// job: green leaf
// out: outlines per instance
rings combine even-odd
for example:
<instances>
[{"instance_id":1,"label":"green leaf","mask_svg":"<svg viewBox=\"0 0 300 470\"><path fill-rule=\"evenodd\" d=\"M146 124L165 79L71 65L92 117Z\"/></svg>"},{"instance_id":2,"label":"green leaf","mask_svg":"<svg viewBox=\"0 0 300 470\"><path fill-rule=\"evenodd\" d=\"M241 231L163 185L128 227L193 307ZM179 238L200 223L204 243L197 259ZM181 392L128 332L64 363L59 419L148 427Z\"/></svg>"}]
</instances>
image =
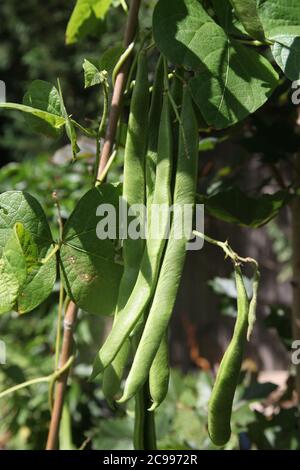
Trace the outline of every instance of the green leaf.
<instances>
[{"instance_id":1,"label":"green leaf","mask_svg":"<svg viewBox=\"0 0 300 470\"><path fill-rule=\"evenodd\" d=\"M298 0L257 0L258 13L264 28L266 36L270 39L273 34L284 34L292 31L295 36L300 34L300 4Z\"/></svg>"},{"instance_id":2,"label":"green leaf","mask_svg":"<svg viewBox=\"0 0 300 470\"><path fill-rule=\"evenodd\" d=\"M19 242L23 255L25 259L28 272L32 271L39 263L38 256L39 258L38 248L31 235L29 231L25 229L24 225L19 222L15 224L14 231Z\"/></svg>"},{"instance_id":3,"label":"green leaf","mask_svg":"<svg viewBox=\"0 0 300 470\"><path fill-rule=\"evenodd\" d=\"M271 195L265 194L257 198L250 197L244 193L237 187L233 188L223 191L209 197L200 197L201 202L205 204L205 211L218 219L231 223L235 223L242 226L257 228L267 223L276 216L283 207L290 202L292 196L283 190Z\"/></svg>"},{"instance_id":4,"label":"green leaf","mask_svg":"<svg viewBox=\"0 0 300 470\"><path fill-rule=\"evenodd\" d=\"M258 14L257 5L256 0L230 0L233 7L237 16L243 25L245 29L252 37L257 39L261 41L265 41L265 36L262 24Z\"/></svg>"},{"instance_id":5,"label":"green leaf","mask_svg":"<svg viewBox=\"0 0 300 470\"><path fill-rule=\"evenodd\" d=\"M66 290L70 298L81 308L87 312L108 315L114 312L117 299L119 284L122 273L122 266L116 262L115 242L110 239L101 240L97 236L97 226L101 219L97 212L97 208L102 204L109 204L116 209L118 215L119 198L121 194L121 187L108 184L104 184L95 189L90 190L79 202L65 225L63 236L63 242L60 254L61 266ZM116 226L116 236L118 235Z\"/></svg>"},{"instance_id":6,"label":"green leaf","mask_svg":"<svg viewBox=\"0 0 300 470\"><path fill-rule=\"evenodd\" d=\"M84 71L85 87L86 88L97 85L107 82L107 72L104 70L100 71L95 65L86 59L84 59L83 67Z\"/></svg>"},{"instance_id":7,"label":"green leaf","mask_svg":"<svg viewBox=\"0 0 300 470\"><path fill-rule=\"evenodd\" d=\"M17 279L10 267L9 263L4 259L0 259L0 314L8 312L12 310L15 304L19 291L19 284Z\"/></svg>"},{"instance_id":8,"label":"green leaf","mask_svg":"<svg viewBox=\"0 0 300 470\"><path fill-rule=\"evenodd\" d=\"M58 89L50 83L42 80L34 80L31 84L23 99L23 104L30 107L44 111L55 116L63 117L60 104ZM36 117L29 114L25 116L26 121L31 128L36 132L52 136L52 132L49 128L48 122L42 121ZM53 137L57 137L61 132L54 131Z\"/></svg>"},{"instance_id":9,"label":"green leaf","mask_svg":"<svg viewBox=\"0 0 300 470\"><path fill-rule=\"evenodd\" d=\"M285 34L277 35L272 35L271 39L275 41L274 45L271 46L272 53L275 60L286 76L292 81L296 80L300 80L300 36L296 36Z\"/></svg>"},{"instance_id":10,"label":"green leaf","mask_svg":"<svg viewBox=\"0 0 300 470\"><path fill-rule=\"evenodd\" d=\"M112 0L77 0L75 7L72 13L71 17L67 26L66 35L66 44L72 44L76 42L80 39L90 34L94 34L98 24L105 18L107 12L111 6Z\"/></svg>"},{"instance_id":11,"label":"green leaf","mask_svg":"<svg viewBox=\"0 0 300 470\"><path fill-rule=\"evenodd\" d=\"M220 25L225 29L226 33L234 36L239 37L249 36L249 35L242 24L236 16L230 3L230 0L222 0L220 3L220 0L212 0L212 4L214 12L217 18Z\"/></svg>"},{"instance_id":12,"label":"green leaf","mask_svg":"<svg viewBox=\"0 0 300 470\"><path fill-rule=\"evenodd\" d=\"M56 137L61 134L61 130L65 123L65 119L61 116L56 116L56 115L27 106L16 103L0 103L0 108L20 111L27 114L27 119L32 117L31 125L37 132L41 132L48 136L52 137ZM37 120L33 121L34 117Z\"/></svg>"},{"instance_id":13,"label":"green leaf","mask_svg":"<svg viewBox=\"0 0 300 470\"><path fill-rule=\"evenodd\" d=\"M55 256L51 257L46 264L41 264L42 259L46 257L53 250L53 243L50 229L45 215L38 201L26 192L16 191L8 191L0 195L0 253L7 255L10 240L14 229L18 235L26 261L27 271L26 279L21 287L17 300L16 310L20 313L24 313L32 310L46 299L51 294L56 277L56 260ZM36 264L31 261L38 256L39 263ZM16 228L16 224L22 224L22 230L20 225Z\"/></svg>"},{"instance_id":14,"label":"green leaf","mask_svg":"<svg viewBox=\"0 0 300 470\"><path fill-rule=\"evenodd\" d=\"M299 58L300 48L300 4L298 0L268 0L258 0L258 11L262 22L266 32L267 37L275 43L270 47L275 60L286 76L291 80L296 80L300 79L300 62Z\"/></svg>"},{"instance_id":15,"label":"green leaf","mask_svg":"<svg viewBox=\"0 0 300 470\"><path fill-rule=\"evenodd\" d=\"M27 265L25 255L17 233L17 226L19 223L14 226L9 238L6 243L3 249L3 257L9 264L13 272L19 283L19 287L23 285L26 279L27 275Z\"/></svg>"},{"instance_id":16,"label":"green leaf","mask_svg":"<svg viewBox=\"0 0 300 470\"><path fill-rule=\"evenodd\" d=\"M174 64L182 65L193 70L198 74L191 80L190 84L193 97L208 124L216 128L223 128L231 125L243 119L263 105L271 94L277 84L278 78L277 74L271 65L263 56L230 38L222 28L214 22L197 0L173 0L171 12L168 0L159 0L154 13L153 27L154 37L158 47Z\"/></svg>"}]
</instances>

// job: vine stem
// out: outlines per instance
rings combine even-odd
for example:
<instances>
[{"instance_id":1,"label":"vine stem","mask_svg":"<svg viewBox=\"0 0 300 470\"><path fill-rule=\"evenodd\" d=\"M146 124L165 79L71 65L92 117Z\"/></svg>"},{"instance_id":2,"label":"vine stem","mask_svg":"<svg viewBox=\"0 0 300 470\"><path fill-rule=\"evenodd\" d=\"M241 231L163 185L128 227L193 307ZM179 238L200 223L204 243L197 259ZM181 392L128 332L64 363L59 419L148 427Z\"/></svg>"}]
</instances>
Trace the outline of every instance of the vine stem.
<instances>
[{"instance_id":1,"label":"vine stem","mask_svg":"<svg viewBox=\"0 0 300 470\"><path fill-rule=\"evenodd\" d=\"M46 446L46 450L53 450L57 449L58 441L58 436L60 423L64 401L65 392L67 384L69 368L66 369L60 376L57 381L55 392L55 396ZM77 307L71 300L67 308L64 320L64 330L62 346L61 358L60 360L62 369L70 360L73 346L73 331L78 311Z\"/></svg>"},{"instance_id":2,"label":"vine stem","mask_svg":"<svg viewBox=\"0 0 300 470\"><path fill-rule=\"evenodd\" d=\"M224 242L217 240L214 239L208 236L203 233L197 231L193 231L194 235L195 235L200 238L201 238L209 243L217 246L223 250L225 254L226 258L230 258L233 262L233 263L237 265L243 263L251 263L255 265L256 271L258 268L258 264L256 260L250 257L246 257L246 258L239 256L230 246L227 240Z\"/></svg>"},{"instance_id":3,"label":"vine stem","mask_svg":"<svg viewBox=\"0 0 300 470\"><path fill-rule=\"evenodd\" d=\"M60 279L59 300L58 308L57 325L56 333L55 352L55 370L59 368L59 356L61 341L61 326L63 310L64 298L64 289L62 279Z\"/></svg>"},{"instance_id":4,"label":"vine stem","mask_svg":"<svg viewBox=\"0 0 300 470\"><path fill-rule=\"evenodd\" d=\"M193 231L194 235L195 235L212 244L217 246L223 250L225 254L225 258L230 258L234 264L235 268L240 265L244 263L251 263L254 267L254 273L252 287L252 297L249 304L248 321L247 339L249 342L253 331L256 320L256 310L257 306L258 292L260 281L260 273L259 266L258 262L254 259L250 257L245 258L238 255L230 246L227 240L224 242L214 239L208 236L203 233L197 231Z\"/></svg>"},{"instance_id":5,"label":"vine stem","mask_svg":"<svg viewBox=\"0 0 300 470\"><path fill-rule=\"evenodd\" d=\"M27 381L9 388L4 391L0 393L0 398L2 398L6 396L14 393L24 388L26 388L36 384L48 382L53 382L53 383L68 369L69 369L73 362L73 356L71 356L67 363L60 369L59 369L53 373L47 376L40 377L33 379Z\"/></svg>"},{"instance_id":6,"label":"vine stem","mask_svg":"<svg viewBox=\"0 0 300 470\"><path fill-rule=\"evenodd\" d=\"M116 132L122 106L122 100L126 83L127 76L129 68L129 60L126 60L122 67L120 69L116 77L115 85L112 98L106 134L97 171L97 179L100 179L103 171L111 155L115 141ZM141 0L131 0L128 15L123 44L126 50L132 42L135 35L138 23L138 16L141 3Z\"/></svg>"}]
</instances>

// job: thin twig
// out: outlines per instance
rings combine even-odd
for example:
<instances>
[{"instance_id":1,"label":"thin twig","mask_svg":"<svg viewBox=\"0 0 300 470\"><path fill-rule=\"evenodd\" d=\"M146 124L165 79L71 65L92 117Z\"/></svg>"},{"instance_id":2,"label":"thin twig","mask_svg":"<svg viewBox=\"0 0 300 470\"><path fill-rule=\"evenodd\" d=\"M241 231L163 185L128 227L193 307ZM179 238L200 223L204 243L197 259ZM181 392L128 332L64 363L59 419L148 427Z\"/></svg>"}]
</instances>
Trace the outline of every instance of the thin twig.
<instances>
[{"instance_id":1,"label":"thin twig","mask_svg":"<svg viewBox=\"0 0 300 470\"><path fill-rule=\"evenodd\" d=\"M14 393L22 389L27 388L33 385L41 383L50 382L52 381L53 383L72 365L73 359L73 355L69 360L62 368L47 376L40 377L32 379L29 380L20 384L18 384L0 393L0 398L2 398L6 396Z\"/></svg>"},{"instance_id":2,"label":"thin twig","mask_svg":"<svg viewBox=\"0 0 300 470\"><path fill-rule=\"evenodd\" d=\"M64 298L64 288L63 284L62 279L60 279L59 300L58 308L57 325L56 332L55 353L55 369L56 371L59 367L59 357L61 342L61 325L63 312Z\"/></svg>"},{"instance_id":3,"label":"thin twig","mask_svg":"<svg viewBox=\"0 0 300 470\"><path fill-rule=\"evenodd\" d=\"M68 377L68 369L58 379L55 392L55 397L47 441L46 450L57 450L59 429L63 406L65 393ZM62 367L69 362L71 356L73 344L73 330L77 315L78 307L71 301L68 306L65 316L64 323L64 329L61 358L61 367Z\"/></svg>"},{"instance_id":4,"label":"thin twig","mask_svg":"<svg viewBox=\"0 0 300 470\"><path fill-rule=\"evenodd\" d=\"M249 263L254 264L255 268L258 268L258 264L256 260L250 257L242 257L237 254L230 246L227 240L224 242L217 240L214 239L198 231L194 230L193 232L195 236L196 236L208 242L209 243L217 246L223 250L226 258L230 258L236 266L237 265L243 263Z\"/></svg>"},{"instance_id":5,"label":"thin twig","mask_svg":"<svg viewBox=\"0 0 300 470\"><path fill-rule=\"evenodd\" d=\"M115 141L116 132L121 110L123 94L126 83L126 79L129 67L129 60L127 60L119 71L117 75L113 93L109 118L105 140L103 146L98 169L98 174L97 179L100 179L102 173L111 155ZM131 0L124 38L124 47L127 49L129 45L133 40L136 32L138 21L138 16L141 0Z\"/></svg>"}]
</instances>

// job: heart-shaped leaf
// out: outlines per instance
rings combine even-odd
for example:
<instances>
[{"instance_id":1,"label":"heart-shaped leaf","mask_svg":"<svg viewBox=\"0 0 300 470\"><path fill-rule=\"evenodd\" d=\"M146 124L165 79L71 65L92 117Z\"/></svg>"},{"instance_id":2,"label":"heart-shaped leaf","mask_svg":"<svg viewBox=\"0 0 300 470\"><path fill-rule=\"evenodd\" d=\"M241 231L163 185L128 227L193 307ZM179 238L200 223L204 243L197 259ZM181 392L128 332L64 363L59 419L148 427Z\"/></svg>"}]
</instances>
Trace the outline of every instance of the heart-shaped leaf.
<instances>
[{"instance_id":1,"label":"heart-shaped leaf","mask_svg":"<svg viewBox=\"0 0 300 470\"><path fill-rule=\"evenodd\" d=\"M101 71L92 63L86 59L85 59L83 64L85 83L85 88L86 88L97 85L102 84L107 81L107 72L103 70Z\"/></svg>"},{"instance_id":2,"label":"heart-shaped leaf","mask_svg":"<svg viewBox=\"0 0 300 470\"><path fill-rule=\"evenodd\" d=\"M193 70L198 74L191 81L191 90L195 101L199 107L207 123L216 128L223 128L231 125L243 119L265 103L277 84L278 78L277 74L271 65L263 56L232 39L208 14L198 0L173 0L171 11L167 0L159 0L155 9L153 23L154 37L158 47L174 64L182 65Z\"/></svg>"},{"instance_id":3,"label":"heart-shaped leaf","mask_svg":"<svg viewBox=\"0 0 300 470\"><path fill-rule=\"evenodd\" d=\"M66 290L69 296L80 308L91 313L108 315L113 313L115 309L120 281L122 273L122 266L116 260L115 240L98 238L97 233L98 224L102 220L99 211L102 207L104 211L109 210L112 215L111 225L109 229L113 230L116 239L118 235L118 223L119 197L121 197L121 187L108 184L104 184L89 191L79 202L65 225L63 236L63 242L60 253L61 269Z\"/></svg>"},{"instance_id":4,"label":"heart-shaped leaf","mask_svg":"<svg viewBox=\"0 0 300 470\"><path fill-rule=\"evenodd\" d=\"M0 252L9 258L9 253L13 251L14 244L13 239L16 235L22 249L26 264L27 273L25 281L21 285L14 308L20 313L24 313L32 310L46 299L52 291L56 276L56 258L51 256L45 265L41 262L53 250L53 243L50 229L45 215L38 201L29 194L25 192L17 191L9 191L0 195ZM34 262L37 256L38 262Z\"/></svg>"},{"instance_id":5,"label":"heart-shaped leaf","mask_svg":"<svg viewBox=\"0 0 300 470\"><path fill-rule=\"evenodd\" d=\"M76 42L80 39L90 34L94 34L100 21L102 21L110 7L112 0L77 0L77 1L68 24L66 32L66 44L72 44Z\"/></svg>"}]
</instances>

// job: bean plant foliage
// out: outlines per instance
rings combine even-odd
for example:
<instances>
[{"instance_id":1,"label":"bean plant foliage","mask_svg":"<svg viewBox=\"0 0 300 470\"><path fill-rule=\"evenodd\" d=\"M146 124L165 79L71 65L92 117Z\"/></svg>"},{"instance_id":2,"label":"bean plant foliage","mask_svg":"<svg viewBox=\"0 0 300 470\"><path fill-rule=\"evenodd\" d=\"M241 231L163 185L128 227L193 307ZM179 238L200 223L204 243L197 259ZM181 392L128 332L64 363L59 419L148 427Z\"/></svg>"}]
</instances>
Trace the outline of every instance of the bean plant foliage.
<instances>
[{"instance_id":1,"label":"bean plant foliage","mask_svg":"<svg viewBox=\"0 0 300 470\"><path fill-rule=\"evenodd\" d=\"M149 245L135 245L137 250L145 250L139 266L130 266L131 247L118 238L101 240L97 234L97 228L102 219L96 209L102 204L110 204L119 212L120 197L125 194L130 198L137 188L128 180L126 165L132 165L131 179L138 178L140 169L146 169L141 188L143 198L146 192L160 201L161 194L149 190L163 174L170 191L166 196L183 203L187 200L204 202L208 213L217 219L256 229L273 219L295 194L288 188L273 194L264 194L254 198L234 186L213 194L196 194L197 162L203 132L221 131L238 124L264 105L283 81L300 79L300 3L296 0L158 0L153 8L153 21L150 29L138 28L131 45L113 47L104 52L97 62L86 57L83 62L84 88L92 88L101 105L101 113L92 120L80 123L66 107L63 90L59 80L54 84L37 78L31 83L21 103L0 103L0 111L14 110L23 113L26 125L34 132L56 139L63 135L69 140L71 151L70 164L76 166L81 159L79 135L91 139L95 145L91 183L57 236L53 236L43 208L36 198L24 191L8 191L0 194L0 314L14 310L22 314L34 310L50 295L58 278L67 297L88 314L103 315L116 314L111 334L96 358L93 379L104 369L110 370L112 387L116 387L115 396L109 397L113 402L120 397L119 390L130 357L134 354L132 371L121 402L138 395L140 388L145 386L145 377L150 376L150 395L143 404L137 400L136 415L153 404L158 407L165 397L168 375L160 372L167 363L165 343L169 317L166 312L172 313L185 255L184 245L177 244L173 239L155 249ZM124 87L124 105L134 117L124 124L124 115L120 120L111 157L125 155L124 185L119 181L103 183L112 162L107 163L104 176L99 179L99 159L109 120L109 105L116 83L115 79L127 60L129 67L128 80ZM112 8L120 8L125 21L131 2L111 0L77 0L66 30L66 43L70 45L101 33ZM250 259L255 271L252 299L249 304L239 266L244 262L226 243L212 241L221 247L232 260L244 297L238 308L244 314L239 340L251 334L254 321L258 272L256 261ZM150 334L156 306L164 307L163 323L156 332L155 342ZM134 116L148 116L149 111L149 135L146 142L139 141L143 136ZM147 100L138 108L135 101L141 94L138 77L143 77L146 91L150 90L151 109ZM136 449L155 445L146 441L149 430L134 437ZM224 446L230 437L230 422L225 437L221 427L216 433L219 445ZM143 74L143 60L150 57L157 68ZM239 357L233 357L235 372L239 372L243 350L240 344ZM230 421L233 396L226 396L226 405ZM214 389L214 406L220 410L219 393ZM163 286L168 302L161 304L159 296ZM144 295L143 302L137 298L132 300L135 291ZM156 253L157 263L148 260L149 253ZM238 381L233 373L233 395ZM143 372L139 370L139 360L146 364ZM125 347L129 341L136 354ZM131 286L131 292L123 291L126 284ZM251 327L247 334L248 310ZM171 166L176 174L172 182ZM171 255L175 265L171 266ZM157 114L150 110L159 109ZM161 379L164 385L156 383ZM168 153L172 161L167 161Z\"/></svg>"}]
</instances>

